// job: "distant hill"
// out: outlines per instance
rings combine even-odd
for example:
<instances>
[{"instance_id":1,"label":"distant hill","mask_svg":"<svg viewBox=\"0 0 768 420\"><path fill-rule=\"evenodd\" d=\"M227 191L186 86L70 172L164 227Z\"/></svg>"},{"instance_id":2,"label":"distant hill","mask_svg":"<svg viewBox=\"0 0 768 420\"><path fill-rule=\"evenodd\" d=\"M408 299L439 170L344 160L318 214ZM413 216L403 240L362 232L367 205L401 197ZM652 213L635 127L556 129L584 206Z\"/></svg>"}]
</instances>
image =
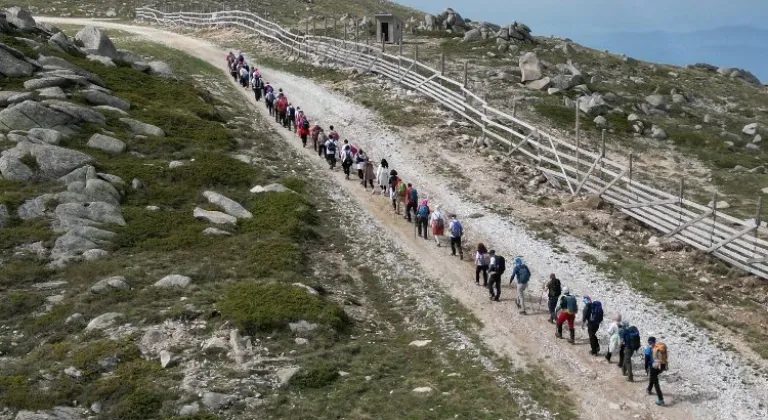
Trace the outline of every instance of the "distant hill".
<instances>
[{"instance_id":1,"label":"distant hill","mask_svg":"<svg viewBox=\"0 0 768 420\"><path fill-rule=\"evenodd\" d=\"M648 32L623 32L599 34L580 34L573 37L576 42L595 48L623 54L647 61L678 65L685 65L697 62L706 62L714 65L743 68L752 72L765 83L768 82L768 45L765 41L768 37L768 30L750 27L737 26L716 28L711 30L682 33L660 31Z\"/></svg>"}]
</instances>

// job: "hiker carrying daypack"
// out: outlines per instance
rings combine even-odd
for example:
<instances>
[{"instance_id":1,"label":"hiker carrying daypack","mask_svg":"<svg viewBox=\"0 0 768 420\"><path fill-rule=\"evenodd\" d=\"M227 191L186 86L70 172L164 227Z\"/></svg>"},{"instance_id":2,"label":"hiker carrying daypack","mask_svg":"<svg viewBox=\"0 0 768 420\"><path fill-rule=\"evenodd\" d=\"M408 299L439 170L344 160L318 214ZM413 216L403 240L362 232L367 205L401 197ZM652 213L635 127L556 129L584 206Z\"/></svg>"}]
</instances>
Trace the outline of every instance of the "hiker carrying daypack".
<instances>
[{"instance_id":1,"label":"hiker carrying daypack","mask_svg":"<svg viewBox=\"0 0 768 420\"><path fill-rule=\"evenodd\" d=\"M578 303L575 297L569 293L571 292L566 286L563 290L563 295L560 299L560 312L557 319L556 330L556 337L563 339L562 330L563 323L567 321L570 335L568 342L574 345L575 341L575 331L574 327L575 317L578 311Z\"/></svg>"},{"instance_id":2,"label":"hiker carrying daypack","mask_svg":"<svg viewBox=\"0 0 768 420\"><path fill-rule=\"evenodd\" d=\"M633 351L637 351L642 347L640 333L637 327L631 325L625 332L625 345L629 347Z\"/></svg>"},{"instance_id":3,"label":"hiker carrying daypack","mask_svg":"<svg viewBox=\"0 0 768 420\"><path fill-rule=\"evenodd\" d=\"M496 254L494 249L487 252L491 259L488 266L490 275L489 277L488 286L490 294L490 299L493 301L500 302L501 282L501 277L506 268L505 258Z\"/></svg>"},{"instance_id":4,"label":"hiker carrying daypack","mask_svg":"<svg viewBox=\"0 0 768 420\"><path fill-rule=\"evenodd\" d=\"M666 344L656 341L655 337L649 337L648 342L648 348L650 351L650 355L646 354L645 358L646 370L649 375L649 383L647 389L647 395L653 395L654 387L657 398L656 404L660 406L664 406L664 401L659 382L659 375L663 372L667 370L667 364L668 356Z\"/></svg>"},{"instance_id":5,"label":"hiker carrying daypack","mask_svg":"<svg viewBox=\"0 0 768 420\"><path fill-rule=\"evenodd\" d=\"M516 257L514 261L514 268L510 280L510 285L517 278L517 286L516 306L520 309L520 313L524 315L527 314L525 304L525 294L530 278L530 270L527 265L525 265L521 257Z\"/></svg>"},{"instance_id":6,"label":"hiker carrying daypack","mask_svg":"<svg viewBox=\"0 0 768 420\"><path fill-rule=\"evenodd\" d=\"M596 334L603 319L603 313L602 304L598 301L592 301L589 296L584 296L583 299L584 307L582 319L582 329L587 328L591 350L590 354L594 356L599 355L600 346Z\"/></svg>"},{"instance_id":7,"label":"hiker carrying daypack","mask_svg":"<svg viewBox=\"0 0 768 420\"><path fill-rule=\"evenodd\" d=\"M499 255L495 255L494 258L494 264L493 264L489 267L489 271L491 272L495 272L496 274L501 275L505 272L506 266L505 258L504 257Z\"/></svg>"},{"instance_id":8,"label":"hiker carrying daypack","mask_svg":"<svg viewBox=\"0 0 768 420\"><path fill-rule=\"evenodd\" d=\"M632 382L634 379L632 365L632 358L635 352L641 348L641 339L639 330L634 326L629 326L623 330L622 337L622 342L624 345L622 358L623 362L622 369L622 374L627 377L627 381Z\"/></svg>"},{"instance_id":9,"label":"hiker carrying daypack","mask_svg":"<svg viewBox=\"0 0 768 420\"><path fill-rule=\"evenodd\" d=\"M463 251L462 244L463 230L463 226L454 213L451 217L451 221L449 225L450 240L452 255L455 256L458 249L460 259L464 260L463 259Z\"/></svg>"},{"instance_id":10,"label":"hiker carrying daypack","mask_svg":"<svg viewBox=\"0 0 768 420\"><path fill-rule=\"evenodd\" d=\"M416 216L416 220L415 221L417 225L418 236L423 236L424 239L428 239L428 223L431 210L430 209L427 200L424 200L415 212Z\"/></svg>"},{"instance_id":11,"label":"hiker carrying daypack","mask_svg":"<svg viewBox=\"0 0 768 420\"><path fill-rule=\"evenodd\" d=\"M591 310L588 321L589 323L600 324L602 323L604 316L602 305L600 301L593 301L592 304Z\"/></svg>"}]
</instances>

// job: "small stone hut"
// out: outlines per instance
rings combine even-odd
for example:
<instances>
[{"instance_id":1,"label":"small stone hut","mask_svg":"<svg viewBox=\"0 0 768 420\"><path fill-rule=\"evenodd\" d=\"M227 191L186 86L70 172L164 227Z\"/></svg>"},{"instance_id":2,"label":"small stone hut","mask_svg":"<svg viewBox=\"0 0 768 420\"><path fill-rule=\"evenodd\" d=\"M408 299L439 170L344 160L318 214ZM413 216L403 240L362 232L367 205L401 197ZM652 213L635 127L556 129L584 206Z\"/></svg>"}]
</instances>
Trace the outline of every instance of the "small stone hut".
<instances>
[{"instance_id":1,"label":"small stone hut","mask_svg":"<svg viewBox=\"0 0 768 420\"><path fill-rule=\"evenodd\" d=\"M403 38L403 31L404 25L397 17L390 13L379 13L374 15L376 28L376 34L378 42L382 42L393 44L398 44L402 42Z\"/></svg>"}]
</instances>

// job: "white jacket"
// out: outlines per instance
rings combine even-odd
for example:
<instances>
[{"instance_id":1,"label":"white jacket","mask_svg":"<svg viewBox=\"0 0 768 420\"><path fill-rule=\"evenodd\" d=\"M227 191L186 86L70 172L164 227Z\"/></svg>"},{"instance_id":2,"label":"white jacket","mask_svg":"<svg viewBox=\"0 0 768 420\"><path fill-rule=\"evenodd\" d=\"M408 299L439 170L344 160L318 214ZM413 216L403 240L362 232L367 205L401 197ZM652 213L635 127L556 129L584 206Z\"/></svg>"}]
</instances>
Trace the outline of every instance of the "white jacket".
<instances>
[{"instance_id":1,"label":"white jacket","mask_svg":"<svg viewBox=\"0 0 768 420\"><path fill-rule=\"evenodd\" d=\"M606 333L609 335L609 353L616 353L618 350L620 342L619 332L620 328L620 322L612 321Z\"/></svg>"},{"instance_id":2,"label":"white jacket","mask_svg":"<svg viewBox=\"0 0 768 420\"><path fill-rule=\"evenodd\" d=\"M377 181L379 186L384 187L388 187L388 181L389 175L387 169L387 168L382 167L380 163L377 167L376 176Z\"/></svg>"}]
</instances>

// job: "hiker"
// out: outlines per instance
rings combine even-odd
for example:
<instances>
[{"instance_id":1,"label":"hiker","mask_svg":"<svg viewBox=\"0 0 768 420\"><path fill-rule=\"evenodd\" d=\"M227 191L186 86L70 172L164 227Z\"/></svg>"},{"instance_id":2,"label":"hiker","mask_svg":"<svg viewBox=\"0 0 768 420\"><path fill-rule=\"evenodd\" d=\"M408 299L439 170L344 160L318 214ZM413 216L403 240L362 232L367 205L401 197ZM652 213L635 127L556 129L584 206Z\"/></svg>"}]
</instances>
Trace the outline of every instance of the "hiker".
<instances>
[{"instance_id":1,"label":"hiker","mask_svg":"<svg viewBox=\"0 0 768 420\"><path fill-rule=\"evenodd\" d=\"M556 317L557 303L562 291L561 283L554 273L551 273L549 282L543 288L547 290L548 302L548 308L550 316L548 321L551 323L555 323Z\"/></svg>"},{"instance_id":2,"label":"hiker","mask_svg":"<svg viewBox=\"0 0 768 420\"><path fill-rule=\"evenodd\" d=\"M251 80L251 86L254 93L255 99L258 103L260 101L262 94L262 81L260 77L256 76L257 72L254 72L254 75Z\"/></svg>"},{"instance_id":3,"label":"hiker","mask_svg":"<svg viewBox=\"0 0 768 420\"><path fill-rule=\"evenodd\" d=\"M386 159L382 159L379 164L376 170L376 179L380 189L382 195L386 194L388 187L388 163ZM374 188L374 194L376 192Z\"/></svg>"},{"instance_id":4,"label":"hiker","mask_svg":"<svg viewBox=\"0 0 768 420\"><path fill-rule=\"evenodd\" d=\"M352 146L348 144L348 140L345 139L341 148L340 157L342 169L346 180L350 179L350 169L353 163L353 157Z\"/></svg>"},{"instance_id":5,"label":"hiker","mask_svg":"<svg viewBox=\"0 0 768 420\"><path fill-rule=\"evenodd\" d=\"M276 115L276 122L284 124L287 114L288 105L289 105L287 97L281 92L279 92L275 107L277 111Z\"/></svg>"},{"instance_id":6,"label":"hiker","mask_svg":"<svg viewBox=\"0 0 768 420\"><path fill-rule=\"evenodd\" d=\"M328 134L329 138L339 141L340 137L337 131L335 130L333 125L330 125L329 128L329 132Z\"/></svg>"},{"instance_id":7,"label":"hiker","mask_svg":"<svg viewBox=\"0 0 768 420\"><path fill-rule=\"evenodd\" d=\"M665 404L659 382L659 376L662 372L666 371L668 366L667 363L667 348L666 344L657 341L655 337L648 337L648 351L646 354L646 370L649 374L649 383L647 389L647 395L653 395L653 389L655 388L657 399L656 404L662 406Z\"/></svg>"},{"instance_id":8,"label":"hiker","mask_svg":"<svg viewBox=\"0 0 768 420\"><path fill-rule=\"evenodd\" d=\"M287 107L286 117L283 122L283 126L289 130L293 129L296 133L296 108L290 102Z\"/></svg>"},{"instance_id":9,"label":"hiker","mask_svg":"<svg viewBox=\"0 0 768 420\"><path fill-rule=\"evenodd\" d=\"M631 326L623 330L621 337L623 346L623 357L622 374L627 377L627 382L633 382L633 373L632 358L636 351L640 350L641 346L640 333L636 326Z\"/></svg>"},{"instance_id":10,"label":"hiker","mask_svg":"<svg viewBox=\"0 0 768 420\"><path fill-rule=\"evenodd\" d=\"M318 122L315 122L310 132L310 135L313 142L313 150L318 151L318 139L321 129Z\"/></svg>"},{"instance_id":11,"label":"hiker","mask_svg":"<svg viewBox=\"0 0 768 420\"><path fill-rule=\"evenodd\" d=\"M499 255L496 255L495 250L489 250L490 261L488 270L490 279L488 285L491 300L498 302L500 301L501 282L501 277L505 270L505 258Z\"/></svg>"},{"instance_id":12,"label":"hiker","mask_svg":"<svg viewBox=\"0 0 768 420\"><path fill-rule=\"evenodd\" d=\"M570 337L568 341L571 344L575 344L575 332L574 325L575 317L578 311L578 303L575 297L571 295L569 290L567 287L563 289L563 296L560 297L560 312L556 326L557 326L556 337L562 339L563 337L562 333L563 325L567 320Z\"/></svg>"},{"instance_id":13,"label":"hiker","mask_svg":"<svg viewBox=\"0 0 768 420\"><path fill-rule=\"evenodd\" d=\"M461 223L457 218L457 217L454 213L451 217L451 221L448 228L450 235L450 243L451 247L452 255L455 256L458 248L459 255L461 260L463 260L463 252L462 243L463 231L463 227Z\"/></svg>"},{"instance_id":14,"label":"hiker","mask_svg":"<svg viewBox=\"0 0 768 420\"><path fill-rule=\"evenodd\" d=\"M527 314L525 306L525 291L527 288L530 277L530 270L523 262L522 257L516 257L514 261L514 268L510 280L510 285L517 278L517 290L516 305L520 310L520 314Z\"/></svg>"},{"instance_id":15,"label":"hiker","mask_svg":"<svg viewBox=\"0 0 768 420\"><path fill-rule=\"evenodd\" d=\"M318 147L317 149L319 157L325 158L326 154L326 143L328 142L329 138L321 127L318 127L318 142L317 140Z\"/></svg>"},{"instance_id":16,"label":"hiker","mask_svg":"<svg viewBox=\"0 0 768 420\"><path fill-rule=\"evenodd\" d=\"M244 62L244 56L242 52L239 52L237 59L237 63L242 65Z\"/></svg>"},{"instance_id":17,"label":"hiker","mask_svg":"<svg viewBox=\"0 0 768 420\"><path fill-rule=\"evenodd\" d=\"M417 225L418 234L421 238L423 231L423 237L426 241L428 238L428 230L427 228L430 215L430 210L427 200L423 200L420 206L416 209L415 214L415 221Z\"/></svg>"},{"instance_id":18,"label":"hiker","mask_svg":"<svg viewBox=\"0 0 768 420\"><path fill-rule=\"evenodd\" d=\"M239 75L239 73L235 59L228 64L229 68L230 75L232 76L235 81L238 81Z\"/></svg>"},{"instance_id":19,"label":"hiker","mask_svg":"<svg viewBox=\"0 0 768 420\"><path fill-rule=\"evenodd\" d=\"M418 190L409 183L407 185L407 201L405 211L405 218L408 222L412 222L410 210L413 209L415 215L417 209L418 199Z\"/></svg>"},{"instance_id":20,"label":"hiker","mask_svg":"<svg viewBox=\"0 0 768 420\"><path fill-rule=\"evenodd\" d=\"M276 113L276 111L274 107L275 102L275 98L274 93L272 90L268 90L266 94L265 95L265 103L269 113L270 117L274 116Z\"/></svg>"},{"instance_id":21,"label":"hiker","mask_svg":"<svg viewBox=\"0 0 768 420\"><path fill-rule=\"evenodd\" d=\"M363 172L365 161L367 160L367 156L366 156L364 151L363 150L359 150L356 154L355 159L355 165L358 175L358 177L362 183L363 177Z\"/></svg>"},{"instance_id":22,"label":"hiker","mask_svg":"<svg viewBox=\"0 0 768 420\"><path fill-rule=\"evenodd\" d=\"M301 113L299 118L298 127L299 125L298 131L298 135L302 142L302 147L306 147L309 134L310 123L305 115Z\"/></svg>"},{"instance_id":23,"label":"hiker","mask_svg":"<svg viewBox=\"0 0 768 420\"><path fill-rule=\"evenodd\" d=\"M482 271L483 277L483 286L486 287L488 286L488 270L490 262L490 256L488 255L488 251L486 247L483 243L478 243L475 254L475 259L476 271L475 276L476 284L480 285L479 284L479 276Z\"/></svg>"},{"instance_id":24,"label":"hiker","mask_svg":"<svg viewBox=\"0 0 768 420\"><path fill-rule=\"evenodd\" d=\"M299 125L301 119L304 115L304 113L301 107L296 107L294 117L292 121L293 125L294 132L297 133L300 126Z\"/></svg>"},{"instance_id":25,"label":"hiker","mask_svg":"<svg viewBox=\"0 0 768 420\"><path fill-rule=\"evenodd\" d=\"M390 198L392 201L393 209L396 215L398 213L397 204L397 190L399 186L399 182L398 174L396 170L392 169L389 174L388 182L388 186L390 193Z\"/></svg>"},{"instance_id":26,"label":"hiker","mask_svg":"<svg viewBox=\"0 0 768 420\"><path fill-rule=\"evenodd\" d=\"M325 144L325 151L326 159L328 163L331 170L335 169L337 153L337 149L338 145L335 139L329 138Z\"/></svg>"},{"instance_id":27,"label":"hiker","mask_svg":"<svg viewBox=\"0 0 768 420\"><path fill-rule=\"evenodd\" d=\"M626 330L630 327L627 321L622 321L618 327L619 341L619 360L617 365L620 369L624 369L624 363L625 347L623 339L623 336Z\"/></svg>"},{"instance_id":28,"label":"hiker","mask_svg":"<svg viewBox=\"0 0 768 420\"><path fill-rule=\"evenodd\" d=\"M362 183L365 190L367 190L367 185L370 184L371 188L375 193L374 181L375 177L375 173L374 166L370 159L366 159L366 161L364 164L363 175L363 179Z\"/></svg>"},{"instance_id":29,"label":"hiker","mask_svg":"<svg viewBox=\"0 0 768 420\"><path fill-rule=\"evenodd\" d=\"M398 210L398 215L400 209L405 209L405 205L408 193L408 188L405 182L400 178L398 178L398 184L395 196L397 202L396 207Z\"/></svg>"},{"instance_id":30,"label":"hiker","mask_svg":"<svg viewBox=\"0 0 768 420\"><path fill-rule=\"evenodd\" d=\"M430 225L432 232L433 237L436 243L436 247L441 247L441 237L444 236L445 225L445 221L443 217L442 213L438 207L430 217Z\"/></svg>"},{"instance_id":31,"label":"hiker","mask_svg":"<svg viewBox=\"0 0 768 420\"><path fill-rule=\"evenodd\" d=\"M249 73L246 67L244 66L242 67L241 67L239 72L240 76L240 83L242 87L247 88L249 81Z\"/></svg>"},{"instance_id":32,"label":"hiker","mask_svg":"<svg viewBox=\"0 0 768 420\"><path fill-rule=\"evenodd\" d=\"M611 363L612 354L614 354L618 349L620 342L620 331L622 323L621 321L622 317L620 313L617 313L614 317L607 331L607 335L609 336L609 346L608 351L605 356L606 360Z\"/></svg>"},{"instance_id":33,"label":"hiker","mask_svg":"<svg viewBox=\"0 0 768 420\"><path fill-rule=\"evenodd\" d=\"M591 349L590 354L594 356L598 356L600 347L596 334L603 320L603 311L601 301L592 301L588 295L583 297L584 308L582 314L582 330L586 325Z\"/></svg>"}]
</instances>

